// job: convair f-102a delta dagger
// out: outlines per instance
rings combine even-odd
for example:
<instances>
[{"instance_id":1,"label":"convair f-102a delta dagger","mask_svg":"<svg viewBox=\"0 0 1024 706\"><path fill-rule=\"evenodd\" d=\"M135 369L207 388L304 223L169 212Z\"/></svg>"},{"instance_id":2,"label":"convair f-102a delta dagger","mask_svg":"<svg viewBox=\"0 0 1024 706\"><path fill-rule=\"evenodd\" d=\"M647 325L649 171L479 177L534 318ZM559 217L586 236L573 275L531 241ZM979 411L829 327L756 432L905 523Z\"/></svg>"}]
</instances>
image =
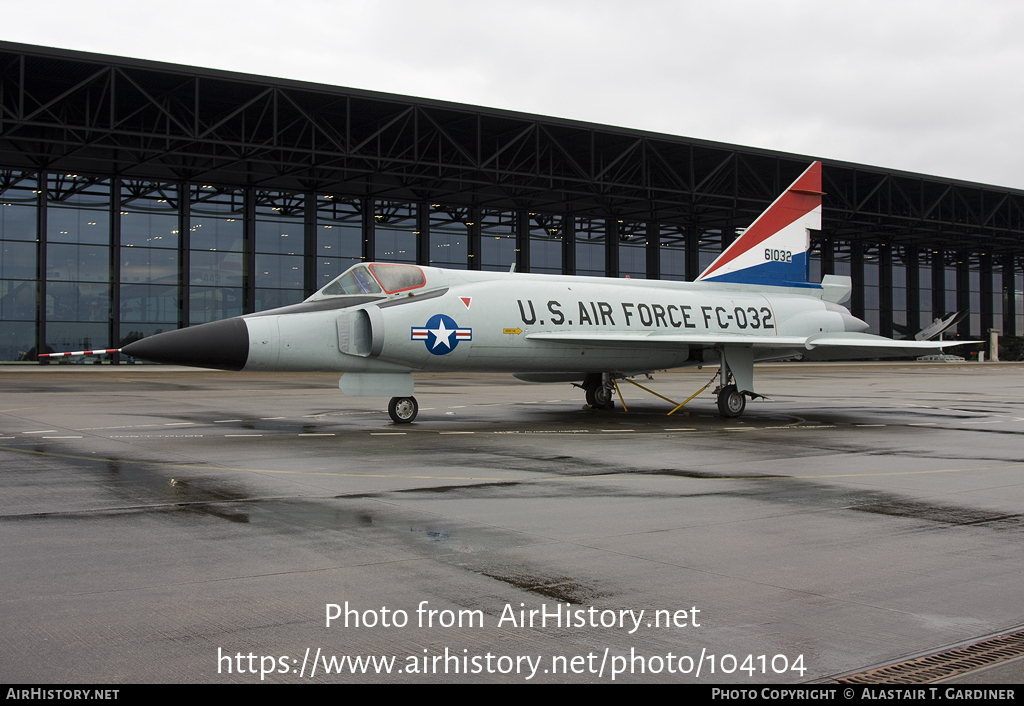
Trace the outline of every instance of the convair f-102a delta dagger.
<instances>
[{"instance_id":1,"label":"convair f-102a delta dagger","mask_svg":"<svg viewBox=\"0 0 1024 706\"><path fill-rule=\"evenodd\" d=\"M346 395L390 397L389 412L395 423L413 422L418 412L412 372L509 372L524 380L576 382L585 389L587 401L595 408L610 407L617 381L659 370L709 363L719 366L718 408L725 417L741 415L748 397L755 398L754 362L798 357L813 360L910 356L951 343L890 339L865 333L869 326L840 305L852 291L849 277L826 275L820 283L808 282L809 231L822 229L821 163L816 161L693 282L678 282L453 270L398 264L356 264L302 303L150 336L122 348L124 354L151 361L231 370L341 372L340 388Z\"/></svg>"}]
</instances>

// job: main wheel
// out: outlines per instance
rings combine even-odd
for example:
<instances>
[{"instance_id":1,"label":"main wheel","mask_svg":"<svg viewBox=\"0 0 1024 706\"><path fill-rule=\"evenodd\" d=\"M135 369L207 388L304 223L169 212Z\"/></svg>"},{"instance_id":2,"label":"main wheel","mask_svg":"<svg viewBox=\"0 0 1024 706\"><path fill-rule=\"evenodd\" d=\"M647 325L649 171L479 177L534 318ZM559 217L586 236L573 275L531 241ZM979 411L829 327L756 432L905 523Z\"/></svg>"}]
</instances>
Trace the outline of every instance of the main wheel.
<instances>
[{"instance_id":1,"label":"main wheel","mask_svg":"<svg viewBox=\"0 0 1024 706\"><path fill-rule=\"evenodd\" d=\"M586 399L588 404L595 409L610 409L614 407L614 402L612 398L612 391L600 384L590 386L586 390Z\"/></svg>"},{"instance_id":2,"label":"main wheel","mask_svg":"<svg viewBox=\"0 0 1024 706\"><path fill-rule=\"evenodd\" d=\"M720 413L723 417L731 418L740 416L745 409L746 397L740 393L735 385L730 385L723 388L718 395L718 406Z\"/></svg>"},{"instance_id":3,"label":"main wheel","mask_svg":"<svg viewBox=\"0 0 1024 706\"><path fill-rule=\"evenodd\" d=\"M396 424L403 424L412 422L416 418L418 411L418 403L414 397L392 397L389 403L388 411L391 418Z\"/></svg>"}]
</instances>

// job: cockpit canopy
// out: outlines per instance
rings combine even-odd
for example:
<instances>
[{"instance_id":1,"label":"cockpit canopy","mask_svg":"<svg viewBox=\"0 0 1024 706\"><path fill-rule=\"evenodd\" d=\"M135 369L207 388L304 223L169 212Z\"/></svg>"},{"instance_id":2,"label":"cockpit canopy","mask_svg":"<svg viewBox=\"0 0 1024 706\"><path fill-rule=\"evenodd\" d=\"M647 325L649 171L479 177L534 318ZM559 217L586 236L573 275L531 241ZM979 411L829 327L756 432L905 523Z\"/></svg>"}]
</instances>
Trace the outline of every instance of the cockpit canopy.
<instances>
[{"instance_id":1,"label":"cockpit canopy","mask_svg":"<svg viewBox=\"0 0 1024 706\"><path fill-rule=\"evenodd\" d=\"M384 263L373 263L369 264L358 264L350 268L313 295L310 299L318 299L349 295L393 294L419 288L425 286L426 280L422 269L416 266Z\"/></svg>"}]
</instances>

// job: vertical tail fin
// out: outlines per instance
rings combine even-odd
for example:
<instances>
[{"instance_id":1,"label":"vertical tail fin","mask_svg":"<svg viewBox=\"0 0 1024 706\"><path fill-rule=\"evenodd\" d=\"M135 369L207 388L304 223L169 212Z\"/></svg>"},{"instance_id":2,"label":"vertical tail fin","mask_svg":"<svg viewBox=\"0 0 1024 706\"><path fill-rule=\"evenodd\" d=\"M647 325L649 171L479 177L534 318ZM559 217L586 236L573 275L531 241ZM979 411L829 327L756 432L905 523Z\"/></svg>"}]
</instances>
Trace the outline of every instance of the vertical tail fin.
<instances>
[{"instance_id":1,"label":"vertical tail fin","mask_svg":"<svg viewBox=\"0 0 1024 706\"><path fill-rule=\"evenodd\" d=\"M808 282L808 253L810 246L809 230L820 230L822 213L821 162L816 161L754 221L752 225L735 241L698 277L697 281L720 282L798 287L813 287L820 286Z\"/></svg>"}]
</instances>

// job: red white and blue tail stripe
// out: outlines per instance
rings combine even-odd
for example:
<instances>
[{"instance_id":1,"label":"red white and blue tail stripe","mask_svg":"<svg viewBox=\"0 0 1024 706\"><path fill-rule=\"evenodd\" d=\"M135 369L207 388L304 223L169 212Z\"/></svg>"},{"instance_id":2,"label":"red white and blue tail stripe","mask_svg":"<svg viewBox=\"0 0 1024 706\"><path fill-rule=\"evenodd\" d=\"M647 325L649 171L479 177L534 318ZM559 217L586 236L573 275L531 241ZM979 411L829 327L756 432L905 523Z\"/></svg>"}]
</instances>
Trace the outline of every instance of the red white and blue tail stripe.
<instances>
[{"instance_id":1,"label":"red white and blue tail stripe","mask_svg":"<svg viewBox=\"0 0 1024 706\"><path fill-rule=\"evenodd\" d=\"M809 269L810 230L821 230L822 208L821 163L816 161L733 243L698 277L698 281L794 287L821 287L809 281Z\"/></svg>"}]
</instances>

